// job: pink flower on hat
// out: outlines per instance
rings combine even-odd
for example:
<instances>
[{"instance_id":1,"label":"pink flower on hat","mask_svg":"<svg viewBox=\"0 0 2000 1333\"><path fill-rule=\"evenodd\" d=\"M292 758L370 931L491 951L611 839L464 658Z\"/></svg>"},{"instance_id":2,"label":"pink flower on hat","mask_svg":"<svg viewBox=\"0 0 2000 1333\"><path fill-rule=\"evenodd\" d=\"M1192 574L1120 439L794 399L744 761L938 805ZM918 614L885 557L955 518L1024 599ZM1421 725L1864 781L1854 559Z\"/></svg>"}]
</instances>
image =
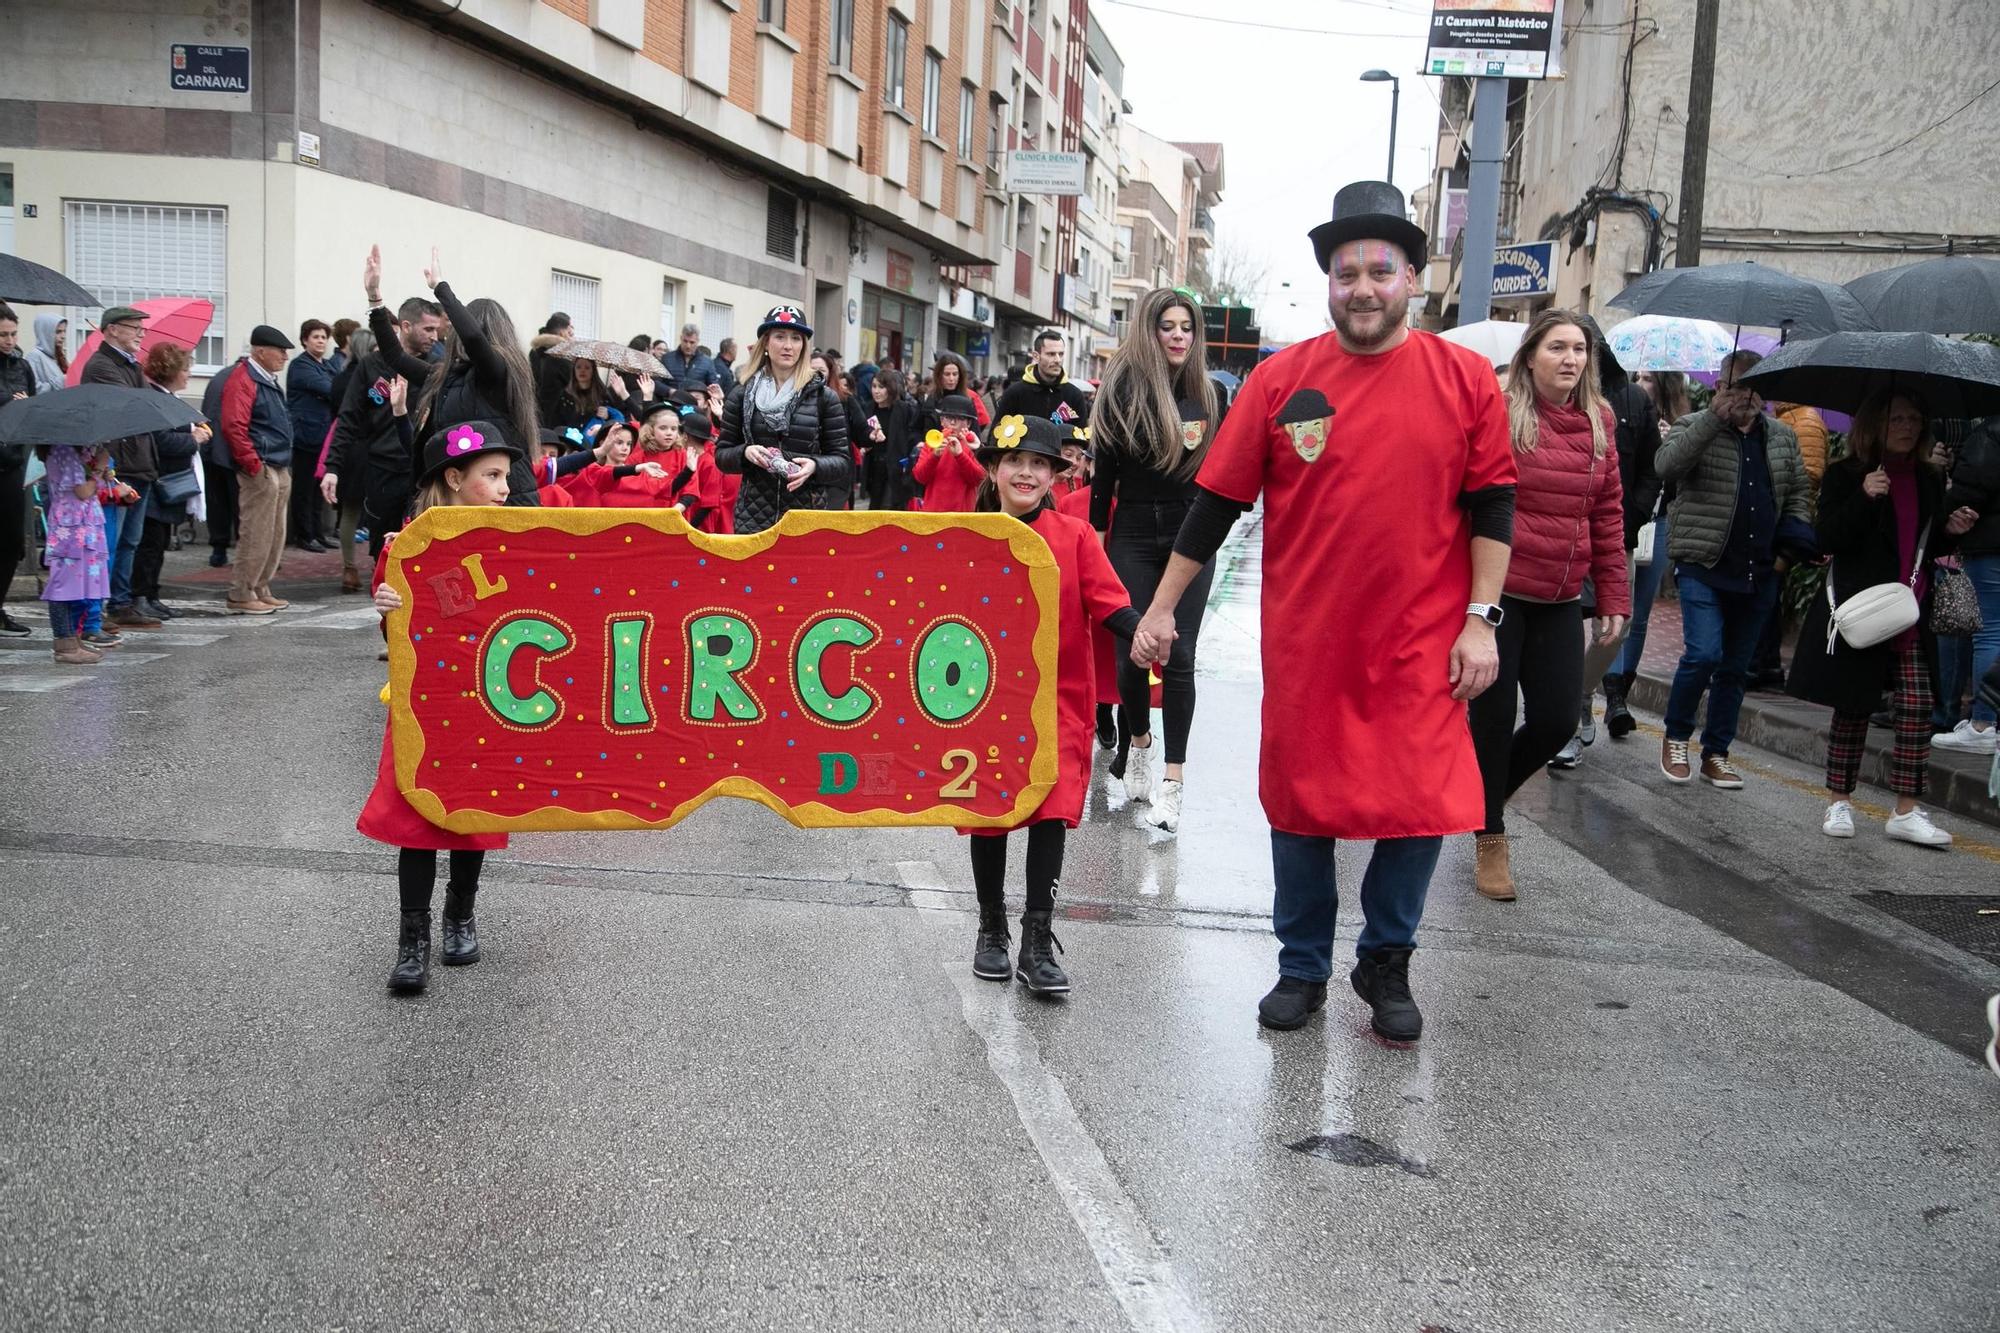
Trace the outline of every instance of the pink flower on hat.
<instances>
[{"instance_id":1,"label":"pink flower on hat","mask_svg":"<svg viewBox=\"0 0 2000 1333\"><path fill-rule=\"evenodd\" d=\"M461 456L482 449L486 442L485 437L469 425L461 425L448 432L445 452L447 456Z\"/></svg>"}]
</instances>

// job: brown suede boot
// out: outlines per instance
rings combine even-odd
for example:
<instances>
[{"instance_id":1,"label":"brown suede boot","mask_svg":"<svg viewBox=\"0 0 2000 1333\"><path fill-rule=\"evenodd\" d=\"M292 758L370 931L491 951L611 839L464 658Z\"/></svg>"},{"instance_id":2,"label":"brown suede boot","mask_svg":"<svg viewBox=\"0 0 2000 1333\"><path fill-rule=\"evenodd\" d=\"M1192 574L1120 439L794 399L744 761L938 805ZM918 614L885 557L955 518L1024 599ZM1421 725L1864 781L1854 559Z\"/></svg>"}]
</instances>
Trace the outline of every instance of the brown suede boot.
<instances>
[{"instance_id":1,"label":"brown suede boot","mask_svg":"<svg viewBox=\"0 0 2000 1333\"><path fill-rule=\"evenodd\" d=\"M54 640L53 659L57 664L74 665L94 665L102 662L102 655L84 646L78 638L72 637Z\"/></svg>"},{"instance_id":2,"label":"brown suede boot","mask_svg":"<svg viewBox=\"0 0 2000 1333\"><path fill-rule=\"evenodd\" d=\"M1509 866L1509 845L1506 835L1479 835L1476 839L1475 887L1481 895L1491 900L1505 902L1515 901L1517 897Z\"/></svg>"}]
</instances>

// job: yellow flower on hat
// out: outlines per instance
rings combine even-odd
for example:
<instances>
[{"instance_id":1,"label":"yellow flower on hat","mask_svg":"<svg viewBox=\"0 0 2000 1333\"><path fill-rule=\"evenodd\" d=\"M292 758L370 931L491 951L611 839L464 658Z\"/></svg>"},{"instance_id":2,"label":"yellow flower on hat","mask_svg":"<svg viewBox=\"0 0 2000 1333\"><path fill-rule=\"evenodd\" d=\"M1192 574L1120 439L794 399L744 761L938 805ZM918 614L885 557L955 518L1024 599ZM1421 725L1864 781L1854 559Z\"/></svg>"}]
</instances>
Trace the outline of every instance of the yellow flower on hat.
<instances>
[{"instance_id":1,"label":"yellow flower on hat","mask_svg":"<svg viewBox=\"0 0 2000 1333\"><path fill-rule=\"evenodd\" d=\"M1027 435L1026 424L1023 416L1016 414L1001 418L994 426L992 434L992 444L993 448L1008 449L1017 447Z\"/></svg>"},{"instance_id":2,"label":"yellow flower on hat","mask_svg":"<svg viewBox=\"0 0 2000 1333\"><path fill-rule=\"evenodd\" d=\"M1091 428L1087 426L1073 427L1073 438L1086 444L1090 442L1091 438Z\"/></svg>"},{"instance_id":3,"label":"yellow flower on hat","mask_svg":"<svg viewBox=\"0 0 2000 1333\"><path fill-rule=\"evenodd\" d=\"M944 442L944 437L939 429L931 429L924 437L923 443L934 449L941 448Z\"/></svg>"}]
</instances>

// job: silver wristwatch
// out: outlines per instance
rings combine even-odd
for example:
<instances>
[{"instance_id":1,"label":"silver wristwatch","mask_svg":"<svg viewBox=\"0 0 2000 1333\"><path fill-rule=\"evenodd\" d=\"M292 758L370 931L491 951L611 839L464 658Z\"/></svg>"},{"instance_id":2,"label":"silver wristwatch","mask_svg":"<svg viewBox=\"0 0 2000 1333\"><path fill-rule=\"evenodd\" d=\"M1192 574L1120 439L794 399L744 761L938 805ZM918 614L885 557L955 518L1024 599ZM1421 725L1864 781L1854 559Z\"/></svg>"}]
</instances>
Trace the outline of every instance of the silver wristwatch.
<instances>
[{"instance_id":1,"label":"silver wristwatch","mask_svg":"<svg viewBox=\"0 0 2000 1333\"><path fill-rule=\"evenodd\" d=\"M1468 605L1467 615L1478 617L1490 626L1497 629L1504 621L1504 609L1498 605L1473 602Z\"/></svg>"}]
</instances>

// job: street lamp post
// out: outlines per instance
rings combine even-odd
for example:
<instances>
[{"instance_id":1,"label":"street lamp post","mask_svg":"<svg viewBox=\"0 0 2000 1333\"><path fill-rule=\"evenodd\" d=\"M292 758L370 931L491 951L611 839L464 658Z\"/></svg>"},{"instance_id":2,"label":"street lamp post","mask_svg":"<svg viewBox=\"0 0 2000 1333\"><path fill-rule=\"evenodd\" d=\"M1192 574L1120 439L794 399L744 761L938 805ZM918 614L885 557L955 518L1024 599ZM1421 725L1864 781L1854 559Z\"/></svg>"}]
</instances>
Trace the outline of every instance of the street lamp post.
<instances>
[{"instance_id":1,"label":"street lamp post","mask_svg":"<svg viewBox=\"0 0 2000 1333\"><path fill-rule=\"evenodd\" d=\"M1392 113L1389 143L1388 169L1383 179L1392 184L1395 167L1395 153L1400 97L1400 80L1386 69L1370 69L1359 76L1361 81L1374 82L1390 81L1392 88Z\"/></svg>"}]
</instances>

